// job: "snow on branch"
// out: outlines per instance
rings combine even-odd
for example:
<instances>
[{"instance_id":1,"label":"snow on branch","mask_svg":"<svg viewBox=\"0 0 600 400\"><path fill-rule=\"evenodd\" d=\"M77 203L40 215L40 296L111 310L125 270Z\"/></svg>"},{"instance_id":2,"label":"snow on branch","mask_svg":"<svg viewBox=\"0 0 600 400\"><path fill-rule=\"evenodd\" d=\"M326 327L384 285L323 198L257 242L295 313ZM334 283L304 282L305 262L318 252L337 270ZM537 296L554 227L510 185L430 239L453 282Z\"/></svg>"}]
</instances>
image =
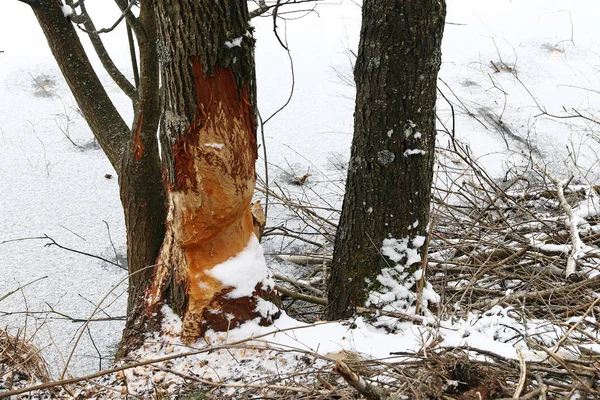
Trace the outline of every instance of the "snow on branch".
<instances>
[{"instance_id":1,"label":"snow on branch","mask_svg":"<svg viewBox=\"0 0 600 400\"><path fill-rule=\"evenodd\" d=\"M559 181L554 177L544 168L536 164L536 166L555 186L557 190L557 195L560 205L567 215L566 224L569 230L570 235L571 247L567 261L565 273L567 279L571 278L576 272L577 261L581 256L585 255L584 245L580 238L578 228L579 224L582 219L574 214L573 210L566 199L564 192L564 189L570 181L571 179Z\"/></svg>"}]
</instances>

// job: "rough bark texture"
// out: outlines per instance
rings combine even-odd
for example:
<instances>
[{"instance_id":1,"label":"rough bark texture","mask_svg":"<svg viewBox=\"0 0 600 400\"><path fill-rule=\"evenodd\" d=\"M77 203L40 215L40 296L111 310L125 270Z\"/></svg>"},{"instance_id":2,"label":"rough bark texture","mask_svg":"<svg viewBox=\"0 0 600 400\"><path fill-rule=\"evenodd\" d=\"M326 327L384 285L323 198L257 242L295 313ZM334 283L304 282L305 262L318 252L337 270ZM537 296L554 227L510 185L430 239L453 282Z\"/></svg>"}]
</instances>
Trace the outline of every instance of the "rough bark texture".
<instances>
[{"instance_id":1,"label":"rough bark texture","mask_svg":"<svg viewBox=\"0 0 600 400\"><path fill-rule=\"evenodd\" d=\"M134 118L123 158L119 180L121 201L124 209L127 232L128 267L129 275L127 322L118 356L123 356L139 343L147 326L143 324L144 299L146 290L153 277L155 263L164 238L167 209L166 196L162 174L162 164L159 156L157 134L160 118L158 57L156 43L157 38L154 13L151 0L142 0L139 18L141 32L137 31L140 56L140 83L138 93L138 99L134 100Z\"/></svg>"},{"instance_id":2,"label":"rough bark texture","mask_svg":"<svg viewBox=\"0 0 600 400\"><path fill-rule=\"evenodd\" d=\"M262 290L258 285L252 297L229 299L226 295L232 290L206 272L215 266L238 254L245 248L254 232L250 203L254 189L256 156L255 87L253 50L254 41L249 31L246 1L240 0L157 0L155 10L158 20L163 85L165 93L161 139L165 163L169 207L165 240L159 256L153 284L147 296L147 312L151 315L164 300L183 317L183 339L190 342L200 337L209 328L222 331L236 326L240 323L261 316L255 309Z\"/></svg>"},{"instance_id":3,"label":"rough bark texture","mask_svg":"<svg viewBox=\"0 0 600 400\"><path fill-rule=\"evenodd\" d=\"M244 321L259 317L268 324L270 315L257 311L257 304L268 288L258 284L251 296L232 299L227 295L233 290L206 273L209 269L242 251L255 233L250 205L255 183L255 161L257 156L255 111L254 40L250 31L246 1L239 0L141 0L139 18L126 11L126 17L137 37L140 56L140 86L136 89L119 73L110 73L133 100L134 118L131 128L127 126L110 100L91 65L72 24L61 12L61 0L41 0L34 10L57 62L87 122L118 174L127 231L129 282L128 318L118 357L122 357L139 344L144 332L155 327L154 311L165 301L184 317L184 340L194 341L208 328L225 331ZM91 33L106 69L114 66L96 34ZM159 156L156 133L162 120L161 142L164 166ZM163 105L159 94L159 65L162 69ZM126 0L115 0L123 11L127 6Z\"/></svg>"},{"instance_id":4,"label":"rough bark texture","mask_svg":"<svg viewBox=\"0 0 600 400\"><path fill-rule=\"evenodd\" d=\"M328 292L329 305L327 316L332 319L351 316L354 307L364 305L371 291L380 289L380 282L376 279L383 269L396 263L381 253L383 240L392 238L399 239L407 238L408 247L416 248L421 257L426 246L416 246L412 241L418 236L425 236L427 229L434 156L436 83L441 61L440 49L445 17L445 2L441 0L364 0L363 16L359 50L355 71L357 90L354 136L343 208L336 238L331 279ZM407 265L414 269L417 265Z\"/></svg>"},{"instance_id":5,"label":"rough bark texture","mask_svg":"<svg viewBox=\"0 0 600 400\"><path fill-rule=\"evenodd\" d=\"M82 113L95 136L118 174L121 166L121 159L130 130L112 103L93 68L72 24L63 14L61 7L63 3L59 0L40 0L39 5L33 9L55 59Z\"/></svg>"}]
</instances>

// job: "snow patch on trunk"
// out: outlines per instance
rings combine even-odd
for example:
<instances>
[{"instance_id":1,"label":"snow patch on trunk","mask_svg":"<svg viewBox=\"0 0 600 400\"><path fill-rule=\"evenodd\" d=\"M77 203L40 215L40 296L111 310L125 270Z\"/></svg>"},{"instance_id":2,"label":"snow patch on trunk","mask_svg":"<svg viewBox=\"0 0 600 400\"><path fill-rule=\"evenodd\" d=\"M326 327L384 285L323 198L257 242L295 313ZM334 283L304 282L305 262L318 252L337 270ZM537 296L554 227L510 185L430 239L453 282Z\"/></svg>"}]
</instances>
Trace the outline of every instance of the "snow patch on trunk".
<instances>
[{"instance_id":1,"label":"snow patch on trunk","mask_svg":"<svg viewBox=\"0 0 600 400\"><path fill-rule=\"evenodd\" d=\"M384 268L376 278L381 287L369 294L366 305L381 309L385 311L415 313L417 297L415 283L423 277L423 270L419 268L411 272L411 266L420 263L422 259L418 249L424 245L426 237L422 236L417 236L412 239L408 238L398 239L392 238L384 239L380 251L383 256L393 264L388 268ZM428 303L436 303L440 301L440 297L433 289L429 282L425 282L421 296L422 309L426 310ZM378 324L391 326L396 324L396 320L392 318L378 317Z\"/></svg>"},{"instance_id":2,"label":"snow patch on trunk","mask_svg":"<svg viewBox=\"0 0 600 400\"><path fill-rule=\"evenodd\" d=\"M234 47L241 47L243 36L238 37L230 41L226 41L225 44L226 47L230 49Z\"/></svg>"},{"instance_id":3,"label":"snow patch on trunk","mask_svg":"<svg viewBox=\"0 0 600 400\"><path fill-rule=\"evenodd\" d=\"M204 143L204 146L207 147L213 148L217 150L221 150L224 146L224 144L220 143Z\"/></svg>"},{"instance_id":4,"label":"snow patch on trunk","mask_svg":"<svg viewBox=\"0 0 600 400\"><path fill-rule=\"evenodd\" d=\"M261 283L262 289L267 290L273 288L274 284L268 272L262 248L256 236L252 234L246 246L240 253L217 265L207 272L211 276L219 280L224 286L234 288L231 292L227 294L227 297L232 299L251 296L257 284Z\"/></svg>"},{"instance_id":5,"label":"snow patch on trunk","mask_svg":"<svg viewBox=\"0 0 600 400\"><path fill-rule=\"evenodd\" d=\"M71 6L67 5L63 5L61 8L63 14L66 19L72 15L73 15L73 9Z\"/></svg>"}]
</instances>

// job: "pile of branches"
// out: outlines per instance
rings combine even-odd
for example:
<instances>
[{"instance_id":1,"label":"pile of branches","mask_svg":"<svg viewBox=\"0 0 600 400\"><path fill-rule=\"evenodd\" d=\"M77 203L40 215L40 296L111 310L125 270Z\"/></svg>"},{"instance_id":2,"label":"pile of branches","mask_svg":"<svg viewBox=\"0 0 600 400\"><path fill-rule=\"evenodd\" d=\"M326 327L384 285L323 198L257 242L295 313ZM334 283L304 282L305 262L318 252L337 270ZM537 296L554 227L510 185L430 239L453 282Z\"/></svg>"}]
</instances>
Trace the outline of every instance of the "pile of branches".
<instances>
[{"instance_id":1,"label":"pile of branches","mask_svg":"<svg viewBox=\"0 0 600 400\"><path fill-rule=\"evenodd\" d=\"M31 342L17 335L11 335L4 330L0 329L0 395L3 390L10 390L15 387L23 386L35 381L44 382L50 381L50 375L47 363L42 357L38 348Z\"/></svg>"},{"instance_id":2,"label":"pile of branches","mask_svg":"<svg viewBox=\"0 0 600 400\"><path fill-rule=\"evenodd\" d=\"M511 322L494 339L537 354L536 360L514 359L475 348L454 349L434 347L427 352L410 356L400 364L379 363L386 376L379 384L389 396L401 394L413 398L446 398L467 399L508 398L600 397L600 339L596 313L600 311L600 250L600 188L585 181L584 176L557 177L531 155L521 155L521 166L512 168L502 182L492 178L471 155L468 147L452 139L448 148L438 150L438 167L433 197L432 228L426 278L442 298L434 311L440 321L466 321L474 315L484 318L501 315ZM303 254L283 255L281 259L315 267L300 280L276 274L278 287L290 314L299 309L299 316L320 315L326 305L324 298L327 266L331 259L331 239L335 233L334 221L339 210L323 204L303 190L297 198L280 188L270 193L272 201L288 207L302 228L287 237L291 241L303 241L310 250ZM473 372L470 378L460 375L466 369ZM372 367L379 362L371 360L367 363Z\"/></svg>"},{"instance_id":3,"label":"pile of branches","mask_svg":"<svg viewBox=\"0 0 600 400\"><path fill-rule=\"evenodd\" d=\"M446 171L446 179L453 179L449 188L436 187L434 196L436 207L429 259L429 279L444 298L444 303L451 304L458 302L469 310L484 311L497 304L529 309L533 318L567 318L584 313L597 298L596 292L600 285L600 252L597 245L600 241L600 199L597 192L599 188L589 185L569 185L573 180L559 181L533 161L527 169L501 183L497 183L470 157L463 147L452 152L467 168ZM584 212L583 217L574 214L577 209Z\"/></svg>"}]
</instances>

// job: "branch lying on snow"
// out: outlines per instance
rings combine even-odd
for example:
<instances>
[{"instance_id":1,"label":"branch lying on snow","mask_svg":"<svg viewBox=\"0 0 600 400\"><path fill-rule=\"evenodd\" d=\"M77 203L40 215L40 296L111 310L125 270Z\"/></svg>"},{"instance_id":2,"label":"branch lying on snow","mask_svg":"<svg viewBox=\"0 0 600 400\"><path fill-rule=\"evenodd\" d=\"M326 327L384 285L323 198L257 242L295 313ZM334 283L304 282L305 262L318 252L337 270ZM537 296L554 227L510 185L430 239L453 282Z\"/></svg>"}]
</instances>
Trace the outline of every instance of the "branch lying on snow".
<instances>
[{"instance_id":1,"label":"branch lying on snow","mask_svg":"<svg viewBox=\"0 0 600 400\"><path fill-rule=\"evenodd\" d=\"M296 292L279 285L275 285L275 289L283 295L299 300L305 301L314 304L318 305L327 306L328 303L326 299L321 298L307 295Z\"/></svg>"},{"instance_id":2,"label":"branch lying on snow","mask_svg":"<svg viewBox=\"0 0 600 400\"><path fill-rule=\"evenodd\" d=\"M556 186L558 199L561 206L567 215L568 218L567 223L569 229L571 242L572 246L568 258L565 273L568 280L574 274L576 273L577 260L581 255L584 246L579 235L578 228L578 222L580 219L574 213L571 207L565 197L564 190L565 186L570 182L572 178L565 181L559 181L538 164L535 166Z\"/></svg>"},{"instance_id":3,"label":"branch lying on snow","mask_svg":"<svg viewBox=\"0 0 600 400\"><path fill-rule=\"evenodd\" d=\"M363 396L368 400L385 400L388 398L384 391L377 386L369 384L366 380L352 370L347 364L340 360L337 360L333 370L342 376L347 383L358 391Z\"/></svg>"},{"instance_id":4,"label":"branch lying on snow","mask_svg":"<svg viewBox=\"0 0 600 400\"><path fill-rule=\"evenodd\" d=\"M327 256L325 255L321 256L299 255L291 255L281 254L276 257L280 259L289 262L300 265L313 265L330 264L332 260L331 256Z\"/></svg>"},{"instance_id":5,"label":"branch lying on snow","mask_svg":"<svg viewBox=\"0 0 600 400\"><path fill-rule=\"evenodd\" d=\"M357 314L372 314L407 320L416 323L422 323L425 319L421 317L400 312L391 312L372 308L360 307L356 307L355 310ZM279 285L275 285L275 289L283 295L299 300L305 301L314 304L324 306L328 305L327 299L320 298L299 293Z\"/></svg>"},{"instance_id":6,"label":"branch lying on snow","mask_svg":"<svg viewBox=\"0 0 600 400\"><path fill-rule=\"evenodd\" d=\"M474 309L487 309L499 304L508 304L525 300L532 301L537 301L555 296L578 292L579 290L597 287L600 285L600 275L597 275L592 278L566 285L543 290L528 292L514 294L503 298L487 299L479 301L470 305Z\"/></svg>"},{"instance_id":7,"label":"branch lying on snow","mask_svg":"<svg viewBox=\"0 0 600 400\"><path fill-rule=\"evenodd\" d=\"M275 273L272 274L273 279L278 280L289 283L297 287L305 289L310 291L314 293L319 296L323 296L324 295L322 291L312 286L308 283L288 277L280 274Z\"/></svg>"},{"instance_id":8,"label":"branch lying on snow","mask_svg":"<svg viewBox=\"0 0 600 400\"><path fill-rule=\"evenodd\" d=\"M567 279L576 272L577 259L583 247L583 244L578 232L578 224L572 209L565 198L563 190L563 182L555 182L557 188L557 192L560 202L568 217L568 222L572 247L568 259L566 269L566 273Z\"/></svg>"}]
</instances>

